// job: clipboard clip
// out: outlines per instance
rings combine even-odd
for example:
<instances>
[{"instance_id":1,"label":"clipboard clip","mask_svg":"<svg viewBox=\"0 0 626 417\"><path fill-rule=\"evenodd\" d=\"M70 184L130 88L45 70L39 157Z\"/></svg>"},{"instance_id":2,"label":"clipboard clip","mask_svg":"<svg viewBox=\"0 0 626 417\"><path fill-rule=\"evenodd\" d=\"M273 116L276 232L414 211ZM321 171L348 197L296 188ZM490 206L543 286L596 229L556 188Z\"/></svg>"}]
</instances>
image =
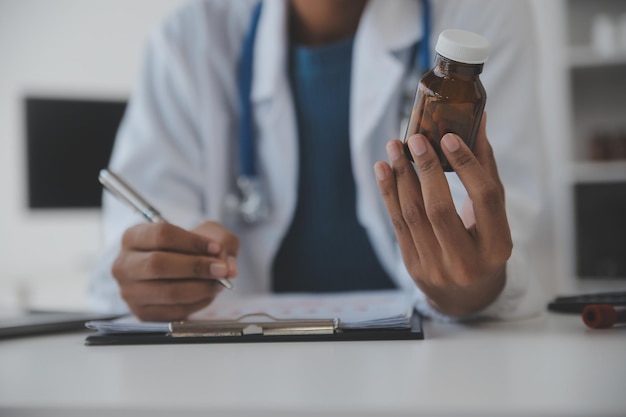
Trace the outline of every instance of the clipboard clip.
<instances>
[{"instance_id":1,"label":"clipboard clip","mask_svg":"<svg viewBox=\"0 0 626 417\"><path fill-rule=\"evenodd\" d=\"M197 320L173 322L169 323L169 332L171 337L209 337L232 336L261 335L265 336L288 335L313 335L334 334L339 326L339 319L279 319L265 313L250 313L231 321L213 321Z\"/></svg>"}]
</instances>

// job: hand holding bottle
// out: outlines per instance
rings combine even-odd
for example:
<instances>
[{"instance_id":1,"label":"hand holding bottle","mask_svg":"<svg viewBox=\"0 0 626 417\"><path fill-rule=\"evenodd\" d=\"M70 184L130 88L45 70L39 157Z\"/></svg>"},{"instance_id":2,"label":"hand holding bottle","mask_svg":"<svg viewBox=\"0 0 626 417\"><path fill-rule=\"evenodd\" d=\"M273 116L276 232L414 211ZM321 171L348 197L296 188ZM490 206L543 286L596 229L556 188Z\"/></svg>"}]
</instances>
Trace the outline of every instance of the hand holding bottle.
<instances>
[{"instance_id":1,"label":"hand holding bottle","mask_svg":"<svg viewBox=\"0 0 626 417\"><path fill-rule=\"evenodd\" d=\"M412 135L407 142L418 172L404 152L404 145L398 140L389 141L387 148L390 163L378 162L374 168L379 188L394 226L405 266L415 282L426 295L433 306L444 314L460 317L480 311L494 301L504 287L506 264L511 254L513 246L505 208L504 188L499 178L492 150L486 136L486 117L483 116L473 153L461 138L453 134L446 134L441 141L442 151L468 192L468 198L460 216L456 211L446 177L436 152L423 135Z\"/></svg>"}]
</instances>

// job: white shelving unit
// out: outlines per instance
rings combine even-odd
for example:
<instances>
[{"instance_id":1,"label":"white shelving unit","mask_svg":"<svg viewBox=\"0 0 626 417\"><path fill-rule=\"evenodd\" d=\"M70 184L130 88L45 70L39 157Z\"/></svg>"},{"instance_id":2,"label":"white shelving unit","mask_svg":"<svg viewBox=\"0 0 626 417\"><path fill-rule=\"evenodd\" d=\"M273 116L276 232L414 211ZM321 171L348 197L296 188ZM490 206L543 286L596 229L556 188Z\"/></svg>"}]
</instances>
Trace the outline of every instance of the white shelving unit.
<instances>
[{"instance_id":1,"label":"white shelving unit","mask_svg":"<svg viewBox=\"0 0 626 417\"><path fill-rule=\"evenodd\" d=\"M564 76L568 81L568 97L569 105L567 118L569 136L564 181L570 211L563 216L571 232L562 234L560 244L567 246L564 269L566 275L572 277L573 289L606 288L626 288L626 152L615 151L626 147L626 125L626 0L564 0L566 40ZM598 143L613 143L611 150L598 153ZM615 36L602 42L598 41L598 32ZM613 26L603 26L598 31L598 15L605 22L609 22ZM597 139L601 135L611 139Z\"/></svg>"},{"instance_id":2,"label":"white shelving unit","mask_svg":"<svg viewBox=\"0 0 626 417\"><path fill-rule=\"evenodd\" d=\"M576 183L599 183L622 182L626 181L626 161L607 161L603 162L589 161L583 161L579 162L576 162L573 167L572 180Z\"/></svg>"},{"instance_id":3,"label":"white shelving unit","mask_svg":"<svg viewBox=\"0 0 626 417\"><path fill-rule=\"evenodd\" d=\"M597 51L592 47L588 45L569 46L569 64L571 68L599 68L613 66L621 66L626 65L626 50L616 50L614 54L608 55L603 54Z\"/></svg>"}]
</instances>

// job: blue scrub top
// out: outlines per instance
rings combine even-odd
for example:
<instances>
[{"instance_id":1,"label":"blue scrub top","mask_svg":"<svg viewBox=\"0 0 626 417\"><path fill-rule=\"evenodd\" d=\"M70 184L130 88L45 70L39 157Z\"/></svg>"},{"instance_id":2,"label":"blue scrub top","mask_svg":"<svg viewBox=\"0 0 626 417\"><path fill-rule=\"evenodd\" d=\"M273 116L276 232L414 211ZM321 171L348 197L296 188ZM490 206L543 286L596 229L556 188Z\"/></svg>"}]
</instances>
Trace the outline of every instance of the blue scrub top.
<instances>
[{"instance_id":1,"label":"blue scrub top","mask_svg":"<svg viewBox=\"0 0 626 417\"><path fill-rule=\"evenodd\" d=\"M299 160L298 199L295 216L273 263L273 291L278 292L329 292L396 288L394 284L382 268L363 228L358 222L356 215L356 194L351 162L349 133L350 89L353 37L330 45L317 48L294 46L290 48L289 72L297 118L299 138Z\"/></svg>"}]
</instances>

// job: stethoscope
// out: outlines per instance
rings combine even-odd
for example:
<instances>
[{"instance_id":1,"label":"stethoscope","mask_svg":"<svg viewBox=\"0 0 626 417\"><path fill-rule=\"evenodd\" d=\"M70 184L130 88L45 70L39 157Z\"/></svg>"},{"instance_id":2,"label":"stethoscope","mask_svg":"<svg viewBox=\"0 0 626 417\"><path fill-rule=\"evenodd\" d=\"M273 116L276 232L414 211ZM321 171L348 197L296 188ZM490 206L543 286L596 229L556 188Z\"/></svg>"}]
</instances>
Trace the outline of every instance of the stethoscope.
<instances>
[{"instance_id":1,"label":"stethoscope","mask_svg":"<svg viewBox=\"0 0 626 417\"><path fill-rule=\"evenodd\" d=\"M267 219L270 212L269 203L258 176L256 161L255 137L251 96L254 55L254 46L263 3L261 0L256 6L253 12L250 26L244 40L238 76L239 92L239 105L241 110L238 133L239 155L239 172L236 184L238 193L227 197L227 207L239 214L244 223L252 225ZM401 134L406 129L412 109L416 86L421 76L430 66L430 51L431 9L429 0L421 0L422 6L422 22L423 30L421 42L413 48L409 61L414 64L408 68L403 85L401 109Z\"/></svg>"}]
</instances>

